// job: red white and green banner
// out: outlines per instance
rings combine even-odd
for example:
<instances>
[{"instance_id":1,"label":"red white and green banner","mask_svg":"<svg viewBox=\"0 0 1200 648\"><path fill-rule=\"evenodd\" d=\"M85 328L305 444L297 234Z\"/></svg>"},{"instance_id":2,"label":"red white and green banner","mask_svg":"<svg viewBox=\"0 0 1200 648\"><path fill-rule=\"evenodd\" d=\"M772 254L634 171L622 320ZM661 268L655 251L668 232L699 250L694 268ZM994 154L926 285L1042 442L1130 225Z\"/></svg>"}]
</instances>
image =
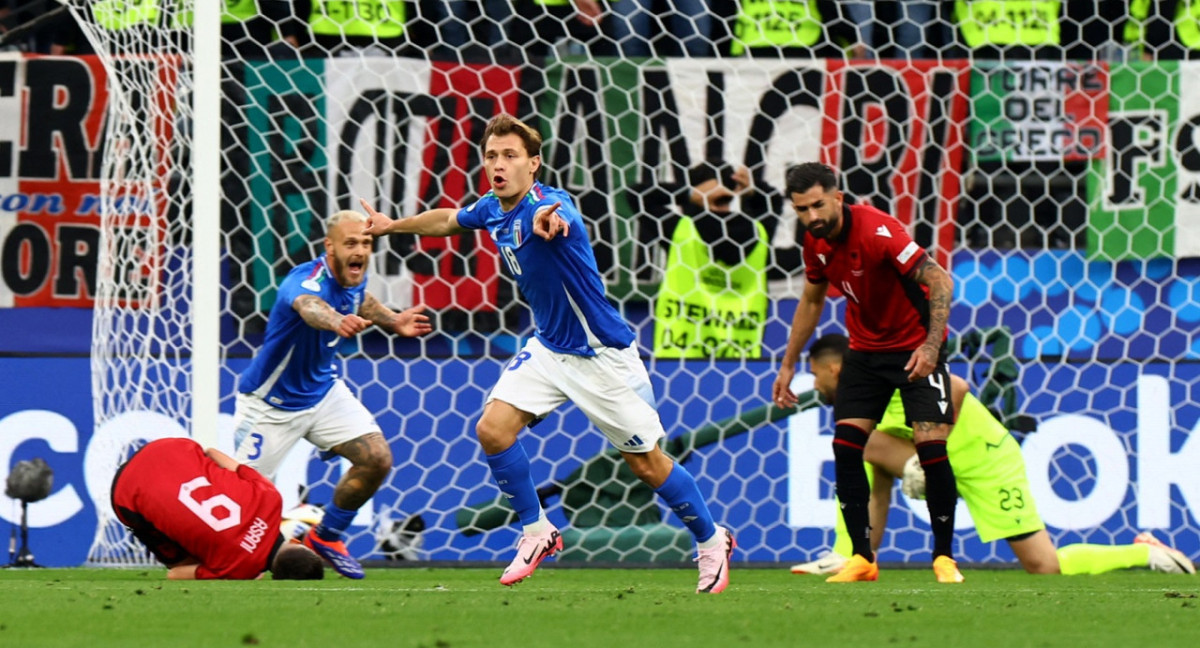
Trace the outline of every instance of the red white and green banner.
<instances>
[{"instance_id":1,"label":"red white and green banner","mask_svg":"<svg viewBox=\"0 0 1200 648\"><path fill-rule=\"evenodd\" d=\"M244 110L249 127L245 143L251 159L249 229L262 256L252 261L251 277L263 311L273 302L276 260L296 254L322 237L321 221L338 209L357 209L361 197L395 217L409 216L426 209L462 205L488 188L482 174L469 178L470 169L481 169L477 145L489 117L501 112L518 113L521 68L455 64L380 57L364 59L307 60L301 64L245 64L242 80L249 99ZM372 288L389 304L402 306L420 302L437 311L453 308L478 314L498 310L499 265L492 241L476 232L448 238L389 237L383 260L372 271Z\"/></svg>"},{"instance_id":2,"label":"red white and green banner","mask_svg":"<svg viewBox=\"0 0 1200 648\"><path fill-rule=\"evenodd\" d=\"M479 168L477 141L488 118L502 110L533 119L546 137L547 180L572 190L593 229L600 268L618 296L634 287L636 219L625 196L630 187L678 180L679 171L709 157L758 170L771 189L781 191L788 165L818 159L841 169L847 193L892 213L911 227L920 242L944 254L955 246L962 169L969 151L978 162L1066 161L1088 165L1089 254L1100 259L1200 256L1200 62L1133 63L1115 66L1027 62L969 68L965 61L922 62L756 61L702 59L566 61L539 68L447 64L383 57L367 62L336 59L246 66L234 83L243 93L237 115L226 114L239 140L225 151L245 150L249 203L239 216L254 239L251 284L268 307L277 267L320 239L320 223L333 208L353 207L362 196L400 215L468 200L487 188L484 177L467 177ZM0 269L0 306L90 306L94 293L99 236L99 181L107 94L104 71L95 58L0 56ZM387 301L488 312L504 303L494 251L485 236L393 241L373 275ZM152 267L156 244L151 243L141 264ZM136 226L153 228L147 207Z\"/></svg>"},{"instance_id":3,"label":"red white and green banner","mask_svg":"<svg viewBox=\"0 0 1200 648\"><path fill-rule=\"evenodd\" d=\"M971 82L971 107L970 148L976 161L1030 161L1085 160L1103 157L1106 152L1105 129L1108 109L1109 71L1105 63L1064 63L1033 61L1000 62L981 61L976 63Z\"/></svg>"},{"instance_id":4,"label":"red white and green banner","mask_svg":"<svg viewBox=\"0 0 1200 648\"><path fill-rule=\"evenodd\" d=\"M819 159L844 170L846 190L858 200L871 202L921 231L922 242L945 253L952 249L968 101L968 69L965 62L891 62L848 65L841 61L585 60L553 64L547 69L449 64L401 59L307 61L300 65L247 64L244 73L252 203L249 227L263 258L254 262L253 282L265 308L272 299L272 264L296 252L285 246L310 244L323 213L356 205L363 196L400 216L435 207L460 204L487 189L476 147L487 119L503 110L532 120L546 138L544 180L568 188L576 198L592 232L598 264L615 294L625 296L634 285L636 219L625 196L630 187L679 180L677 173L708 157L760 170L771 189L781 192L788 165ZM372 286L389 304L423 303L436 310L452 307L478 313L498 309L503 302L495 253L487 237L468 236L445 239L388 240L393 261L375 265ZM276 231L282 222L301 233L286 244Z\"/></svg>"},{"instance_id":5,"label":"red white and green banner","mask_svg":"<svg viewBox=\"0 0 1200 648\"><path fill-rule=\"evenodd\" d=\"M1111 79L1111 100L1108 116L1110 145L1105 156L1091 163L1088 179L1089 211L1088 253L1091 258L1113 260L1165 257L1178 258L1200 256L1200 61L1137 63L1114 67Z\"/></svg>"},{"instance_id":6,"label":"red white and green banner","mask_svg":"<svg viewBox=\"0 0 1200 648\"><path fill-rule=\"evenodd\" d=\"M773 61L670 59L663 61L583 61L552 66L547 72L547 88L536 101L551 143L547 164L571 191L583 193L583 213L611 241L622 241L616 262L606 269L610 284L619 288L630 281L632 215L623 190L636 184L647 186L680 180L679 172L707 158L757 170L771 189L783 193L786 168L799 162L822 161L842 170L845 191L856 200L873 203L913 227L922 243L944 253L952 249L963 156L963 125L967 117L969 72L965 61L925 62L886 61L848 64L842 61L808 60Z\"/></svg>"}]
</instances>

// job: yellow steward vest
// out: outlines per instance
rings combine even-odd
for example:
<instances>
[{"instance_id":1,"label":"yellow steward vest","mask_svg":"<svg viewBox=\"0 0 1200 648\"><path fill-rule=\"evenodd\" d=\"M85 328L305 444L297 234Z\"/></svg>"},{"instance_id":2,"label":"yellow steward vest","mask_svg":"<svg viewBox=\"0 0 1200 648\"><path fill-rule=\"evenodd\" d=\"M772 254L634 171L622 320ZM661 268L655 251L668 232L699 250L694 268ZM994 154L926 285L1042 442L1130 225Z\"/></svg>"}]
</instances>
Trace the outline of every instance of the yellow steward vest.
<instances>
[{"instance_id":1,"label":"yellow steward vest","mask_svg":"<svg viewBox=\"0 0 1200 648\"><path fill-rule=\"evenodd\" d=\"M221 22L224 24L239 23L248 21L258 15L257 0L224 0L224 8L221 15Z\"/></svg>"},{"instance_id":2,"label":"yellow steward vest","mask_svg":"<svg viewBox=\"0 0 1200 648\"><path fill-rule=\"evenodd\" d=\"M742 0L736 21L734 39L731 45L731 55L740 56L748 49L770 47L811 47L819 41L824 27L815 1L805 0Z\"/></svg>"},{"instance_id":3,"label":"yellow steward vest","mask_svg":"<svg viewBox=\"0 0 1200 648\"><path fill-rule=\"evenodd\" d=\"M1189 49L1200 50L1200 1L1194 0L1181 0L1178 5L1175 21L1175 28L1177 37L1182 45Z\"/></svg>"},{"instance_id":4,"label":"yellow steward vest","mask_svg":"<svg viewBox=\"0 0 1200 648\"><path fill-rule=\"evenodd\" d=\"M158 22L160 11L160 0L100 0L92 5L92 13L96 23L107 30L117 31L140 25L155 26Z\"/></svg>"},{"instance_id":5,"label":"yellow steward vest","mask_svg":"<svg viewBox=\"0 0 1200 648\"><path fill-rule=\"evenodd\" d=\"M97 0L91 7L93 17L97 24L108 31L118 31L136 27L158 28L164 9L162 0ZM166 27L173 30L185 29L191 26L194 16L191 5L185 5L179 0L168 0L181 3L169 6L175 9L173 13L167 8L169 19Z\"/></svg>"},{"instance_id":6,"label":"yellow steward vest","mask_svg":"<svg viewBox=\"0 0 1200 648\"><path fill-rule=\"evenodd\" d=\"M740 264L731 267L712 260L710 245L700 237L691 218L682 216L673 234L664 280L661 284L655 306L655 356L663 358L762 358L762 341L767 312L766 268L768 260L767 233L762 224L756 224L759 242Z\"/></svg>"},{"instance_id":7,"label":"yellow steward vest","mask_svg":"<svg viewBox=\"0 0 1200 648\"><path fill-rule=\"evenodd\" d=\"M405 2L396 0L314 0L309 22L313 35L336 36L372 36L382 38L395 38L403 34L406 17Z\"/></svg>"},{"instance_id":8,"label":"yellow steward vest","mask_svg":"<svg viewBox=\"0 0 1200 648\"><path fill-rule=\"evenodd\" d=\"M1060 26L1062 2L1057 0L956 0L955 15L965 43L971 49L988 46L1020 46L1059 45L1061 40Z\"/></svg>"}]
</instances>

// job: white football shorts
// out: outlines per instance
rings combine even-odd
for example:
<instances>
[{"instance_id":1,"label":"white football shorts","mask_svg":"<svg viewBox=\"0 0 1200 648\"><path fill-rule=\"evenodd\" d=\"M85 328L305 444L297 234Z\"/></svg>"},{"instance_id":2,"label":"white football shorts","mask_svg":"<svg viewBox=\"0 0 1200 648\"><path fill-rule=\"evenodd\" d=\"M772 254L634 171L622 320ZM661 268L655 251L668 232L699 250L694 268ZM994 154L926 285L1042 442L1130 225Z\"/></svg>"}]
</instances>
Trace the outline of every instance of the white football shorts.
<instances>
[{"instance_id":1,"label":"white football shorts","mask_svg":"<svg viewBox=\"0 0 1200 648\"><path fill-rule=\"evenodd\" d=\"M297 442L304 438L322 451L373 432L382 431L368 410L351 392L342 380L337 379L331 389L317 405L305 410L285 410L274 407L261 398L252 394L240 393L236 396L236 406L234 419L235 437L240 439L235 455L236 460L251 466L268 478L273 480L279 465Z\"/></svg>"},{"instance_id":2,"label":"white football shorts","mask_svg":"<svg viewBox=\"0 0 1200 648\"><path fill-rule=\"evenodd\" d=\"M622 349L602 347L595 356L587 357L550 351L535 338L531 338L504 369L487 400L500 400L541 419L567 400L571 401L599 428L614 447L623 452L644 453L653 449L665 433L656 408L656 402L648 374L634 346Z\"/></svg>"}]
</instances>

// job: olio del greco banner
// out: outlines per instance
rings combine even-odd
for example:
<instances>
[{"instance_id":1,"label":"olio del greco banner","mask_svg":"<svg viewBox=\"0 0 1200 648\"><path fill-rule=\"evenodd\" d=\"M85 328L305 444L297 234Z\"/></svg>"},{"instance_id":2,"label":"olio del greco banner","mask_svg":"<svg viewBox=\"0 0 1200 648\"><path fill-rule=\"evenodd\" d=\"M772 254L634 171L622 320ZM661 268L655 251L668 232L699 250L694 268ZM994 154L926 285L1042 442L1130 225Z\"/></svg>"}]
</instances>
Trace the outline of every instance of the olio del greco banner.
<instances>
[{"instance_id":1,"label":"olio del greco banner","mask_svg":"<svg viewBox=\"0 0 1200 648\"><path fill-rule=\"evenodd\" d=\"M1088 253L1092 259L1117 260L1162 257L1180 258L1200 256L1200 62L1188 61L1153 64L1137 62L1113 68L1108 124L1111 139L1106 155L1091 162L1088 177L1089 215Z\"/></svg>"}]
</instances>

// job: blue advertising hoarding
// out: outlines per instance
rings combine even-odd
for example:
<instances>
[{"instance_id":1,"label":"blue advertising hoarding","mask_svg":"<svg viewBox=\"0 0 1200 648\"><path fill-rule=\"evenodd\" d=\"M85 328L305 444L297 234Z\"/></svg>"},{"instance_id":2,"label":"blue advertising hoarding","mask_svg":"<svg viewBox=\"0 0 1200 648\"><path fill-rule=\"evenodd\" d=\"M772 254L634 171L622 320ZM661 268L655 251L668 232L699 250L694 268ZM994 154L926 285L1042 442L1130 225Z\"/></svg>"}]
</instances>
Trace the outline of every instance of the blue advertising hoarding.
<instances>
[{"instance_id":1,"label":"blue advertising hoarding","mask_svg":"<svg viewBox=\"0 0 1200 648\"><path fill-rule=\"evenodd\" d=\"M1200 555L1200 529L1191 511L1200 501L1200 445L1189 442L1200 418L1200 365L1126 362L1095 371L1067 365L1025 365L1021 388L1048 396L1030 401L1024 411L1040 420L1039 430L1025 438L1023 447L1038 507L1056 541L1129 542L1137 529L1169 529L1176 545L1191 556ZM397 461L390 485L377 494L363 523L420 514L426 523L422 557L433 560L493 560L511 547L517 531L511 526L468 537L459 531L454 518L460 508L492 500L497 495L474 437L474 424L489 385L504 365L499 359L389 360L376 367L362 360L346 362L351 383L401 386L392 394L369 385L361 394L370 410L404 412L379 416ZM805 559L831 543L833 522L831 428L827 412L811 410L698 449L685 459L720 520L738 531L743 560L772 562ZM101 465L90 432L91 407L87 359L5 359L0 381L3 409L0 418L0 459L5 463L42 456L55 471L54 489L49 499L29 505L30 543L40 565L76 565L84 562L95 532L96 508L87 470ZM674 437L763 402L775 373L771 362L690 365L660 361L651 366L669 434ZM584 461L604 451L605 441L576 409L567 406L521 437L532 457L535 482L540 485L564 479ZM927 560L928 536L923 502L909 502L898 494L889 525L893 528L880 557L884 560ZM969 518L960 514L961 559L965 562L1008 560L1005 548L980 544L969 529ZM339 470L312 457L302 464L305 481ZM6 498L0 500L0 534L10 530L18 507ZM370 558L375 538L362 532L350 547ZM568 521L558 499L550 497L550 518L567 528ZM223 416L222 444L230 444L229 416ZM1110 415L1101 418L1092 410L1099 402Z\"/></svg>"}]
</instances>

